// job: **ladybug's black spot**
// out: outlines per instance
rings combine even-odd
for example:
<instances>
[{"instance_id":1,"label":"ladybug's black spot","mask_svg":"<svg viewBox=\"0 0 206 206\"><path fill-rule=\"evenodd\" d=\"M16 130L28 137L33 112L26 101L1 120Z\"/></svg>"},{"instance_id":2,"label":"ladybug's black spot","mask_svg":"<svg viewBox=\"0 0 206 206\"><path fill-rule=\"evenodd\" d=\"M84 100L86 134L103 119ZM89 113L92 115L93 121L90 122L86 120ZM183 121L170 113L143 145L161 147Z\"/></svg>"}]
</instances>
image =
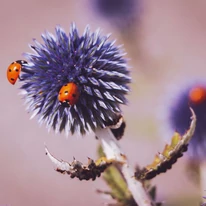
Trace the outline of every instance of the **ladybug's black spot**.
<instances>
[{"instance_id":1,"label":"ladybug's black spot","mask_svg":"<svg viewBox=\"0 0 206 206\"><path fill-rule=\"evenodd\" d=\"M13 81L16 79L12 78L9 80Z\"/></svg>"},{"instance_id":2,"label":"ladybug's black spot","mask_svg":"<svg viewBox=\"0 0 206 206\"><path fill-rule=\"evenodd\" d=\"M16 69L16 72L20 71L18 70L20 69Z\"/></svg>"},{"instance_id":3,"label":"ladybug's black spot","mask_svg":"<svg viewBox=\"0 0 206 206\"><path fill-rule=\"evenodd\" d=\"M68 94L68 91L63 92L66 94Z\"/></svg>"},{"instance_id":4,"label":"ladybug's black spot","mask_svg":"<svg viewBox=\"0 0 206 206\"><path fill-rule=\"evenodd\" d=\"M9 69L9 73L10 72L13 70Z\"/></svg>"},{"instance_id":5,"label":"ladybug's black spot","mask_svg":"<svg viewBox=\"0 0 206 206\"><path fill-rule=\"evenodd\" d=\"M76 94L72 94L72 95L75 99L76 95Z\"/></svg>"}]
</instances>

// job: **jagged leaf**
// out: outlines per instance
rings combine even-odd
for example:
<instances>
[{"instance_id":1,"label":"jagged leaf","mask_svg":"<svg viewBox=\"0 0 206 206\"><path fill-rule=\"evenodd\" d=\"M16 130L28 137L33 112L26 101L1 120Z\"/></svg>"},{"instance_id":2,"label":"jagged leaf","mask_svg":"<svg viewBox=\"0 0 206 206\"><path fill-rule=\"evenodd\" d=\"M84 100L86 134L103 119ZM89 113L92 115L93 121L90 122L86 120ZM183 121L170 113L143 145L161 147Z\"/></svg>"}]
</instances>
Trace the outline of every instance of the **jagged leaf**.
<instances>
[{"instance_id":1,"label":"jagged leaf","mask_svg":"<svg viewBox=\"0 0 206 206\"><path fill-rule=\"evenodd\" d=\"M196 116L193 110L190 108L192 114L191 119L190 127L186 133L182 136L179 133L175 132L172 138L171 143L166 145L162 153L158 153L155 157L153 163L147 166L141 170L139 170L135 173L135 177L138 179L143 180L147 180L151 179L157 175L165 172L169 169L171 169L172 165L176 162L178 158L179 158L184 155L183 154L188 148L188 144L194 133L196 125Z\"/></svg>"},{"instance_id":2,"label":"jagged leaf","mask_svg":"<svg viewBox=\"0 0 206 206\"><path fill-rule=\"evenodd\" d=\"M46 147L45 148L46 154L56 167L56 171L61 173L70 175L71 178L77 178L80 180L88 180L92 179L94 181L96 178L101 176L101 175L105 170L112 162L114 160L107 160L106 157L102 157L95 161L90 158L88 158L88 163L86 164L84 164L74 158L74 160L73 161L69 163L62 160L59 160L50 153Z\"/></svg>"}]
</instances>

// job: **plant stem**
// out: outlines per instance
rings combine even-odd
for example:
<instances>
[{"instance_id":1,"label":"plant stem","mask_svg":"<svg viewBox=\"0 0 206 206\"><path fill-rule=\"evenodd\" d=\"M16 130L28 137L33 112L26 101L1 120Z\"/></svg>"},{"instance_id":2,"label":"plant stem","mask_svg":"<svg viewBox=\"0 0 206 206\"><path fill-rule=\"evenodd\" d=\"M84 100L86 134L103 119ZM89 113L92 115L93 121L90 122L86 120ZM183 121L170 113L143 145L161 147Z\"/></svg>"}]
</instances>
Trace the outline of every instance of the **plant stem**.
<instances>
[{"instance_id":1,"label":"plant stem","mask_svg":"<svg viewBox=\"0 0 206 206\"><path fill-rule=\"evenodd\" d=\"M206 192L205 194L206 188L206 162L204 161L203 160L200 164L200 187L202 196L201 199L204 197L206 197Z\"/></svg>"},{"instance_id":2,"label":"plant stem","mask_svg":"<svg viewBox=\"0 0 206 206\"><path fill-rule=\"evenodd\" d=\"M145 190L142 183L134 178L134 172L129 165L126 157L120 148L117 141L108 127L104 129L97 129L95 133L98 138L100 141L105 154L108 160L109 159L114 159L119 162L121 162L121 169L128 186L128 188L130 191L134 199L138 205L139 206L152 206L152 202L149 196Z\"/></svg>"}]
</instances>

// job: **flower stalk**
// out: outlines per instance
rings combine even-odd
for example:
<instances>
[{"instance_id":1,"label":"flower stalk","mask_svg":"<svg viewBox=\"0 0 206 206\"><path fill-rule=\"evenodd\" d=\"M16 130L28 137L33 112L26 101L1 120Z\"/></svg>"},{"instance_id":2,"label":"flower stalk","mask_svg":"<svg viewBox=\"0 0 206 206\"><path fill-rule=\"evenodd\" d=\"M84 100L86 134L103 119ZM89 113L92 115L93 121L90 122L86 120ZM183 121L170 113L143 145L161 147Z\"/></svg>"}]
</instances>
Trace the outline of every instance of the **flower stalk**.
<instances>
[{"instance_id":1,"label":"flower stalk","mask_svg":"<svg viewBox=\"0 0 206 206\"><path fill-rule=\"evenodd\" d=\"M106 128L102 129L97 129L95 133L99 140L101 144L107 159L113 159L121 163L121 167L122 173L127 183L129 189L134 199L139 206L151 206L152 202L149 196L145 190L141 181L135 179L134 176L134 172L132 168L130 166L126 157L118 144L117 140L114 137L110 129L109 128Z\"/></svg>"},{"instance_id":2,"label":"flower stalk","mask_svg":"<svg viewBox=\"0 0 206 206\"><path fill-rule=\"evenodd\" d=\"M205 197L206 185L206 162L204 161L203 160L200 164L200 191L202 191L202 196ZM203 204L203 205L204 206L206 203Z\"/></svg>"}]
</instances>

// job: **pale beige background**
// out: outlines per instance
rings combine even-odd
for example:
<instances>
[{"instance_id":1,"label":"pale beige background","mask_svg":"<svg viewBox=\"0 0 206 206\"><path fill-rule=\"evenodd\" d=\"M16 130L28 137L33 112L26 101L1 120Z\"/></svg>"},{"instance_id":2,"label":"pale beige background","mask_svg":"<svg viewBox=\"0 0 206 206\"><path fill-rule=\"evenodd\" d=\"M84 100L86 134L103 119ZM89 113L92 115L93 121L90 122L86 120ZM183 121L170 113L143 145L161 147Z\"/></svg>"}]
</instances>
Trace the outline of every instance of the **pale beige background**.
<instances>
[{"instance_id":1,"label":"pale beige background","mask_svg":"<svg viewBox=\"0 0 206 206\"><path fill-rule=\"evenodd\" d=\"M0 206L6 205L13 206L35 205L42 206L104 205L108 200L102 198L95 193L96 188L107 189L105 184L100 178L94 182L81 182L77 180L71 180L68 176L59 174L54 171L52 165L45 155L44 148L44 142L57 157L70 161L73 156L84 162L87 156L96 158L96 141L93 134L82 139L78 137L70 137L66 139L64 135L57 135L48 132L44 126L40 127L35 119L29 120L30 115L26 113L23 101L19 95L19 82L14 87L8 83L6 77L7 66L13 61L22 58L21 54L29 50L28 45L34 37L40 40L40 34L47 29L53 32L55 25L60 24L68 31L70 22L75 21L81 33L87 23L91 25L92 31L101 26L104 34L113 32L112 39L118 39L117 44L124 44L132 67L133 80L129 106L123 108L128 127L124 138L121 144L134 166L137 161L142 165L150 163L155 153L161 150L166 141L162 136L169 137L169 132L162 135L166 124L161 119L165 114L166 103L174 90L170 89L176 84L178 88L184 83L195 78L206 78L206 2L202 0L161 0L157 1L145 0L142 18L134 27L133 34L122 35L108 23L92 13L89 7L89 0L55 0L51 1L45 0L16 0L1 1L0 10L0 42L1 48L0 53L1 59L0 92L1 96L0 117L1 128L0 133ZM191 206L198 205L198 187L191 182L185 173L185 166L186 158L181 158L171 171L158 177L152 182L158 186L158 199L167 201L169 205L187 205Z\"/></svg>"}]
</instances>

